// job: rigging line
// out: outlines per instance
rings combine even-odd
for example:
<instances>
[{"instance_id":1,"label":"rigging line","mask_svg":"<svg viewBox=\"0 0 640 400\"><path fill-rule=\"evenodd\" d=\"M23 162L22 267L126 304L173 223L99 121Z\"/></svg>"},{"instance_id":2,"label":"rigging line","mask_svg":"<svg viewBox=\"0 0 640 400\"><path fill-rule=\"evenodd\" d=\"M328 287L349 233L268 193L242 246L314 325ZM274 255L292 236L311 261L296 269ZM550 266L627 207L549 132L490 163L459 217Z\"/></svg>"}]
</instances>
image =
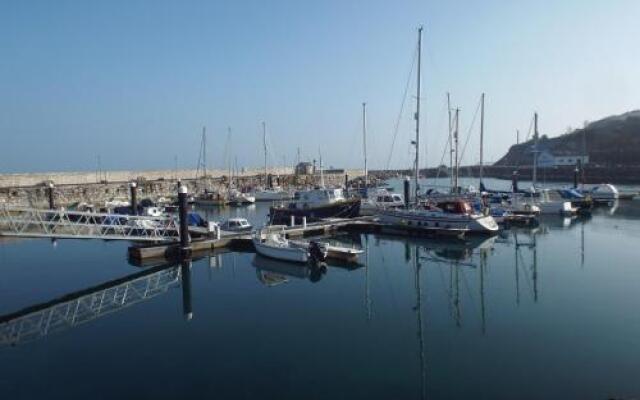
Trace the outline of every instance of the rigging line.
<instances>
[{"instance_id":1,"label":"rigging line","mask_svg":"<svg viewBox=\"0 0 640 400\"><path fill-rule=\"evenodd\" d=\"M416 47L408 75L407 80L403 94L402 99L400 110L395 124L394 130L394 134L388 158L385 169L388 170L389 168L395 144L399 130L399 127L407 97L408 90L411 82L412 75L416 61L418 52L418 47L416 44Z\"/></svg>"},{"instance_id":2,"label":"rigging line","mask_svg":"<svg viewBox=\"0 0 640 400\"><path fill-rule=\"evenodd\" d=\"M268 130L266 135L267 149L267 154L268 160L275 169L278 165L278 159L279 153L275 152L276 147L274 145L274 141L273 143L272 138Z\"/></svg>"},{"instance_id":3,"label":"rigging line","mask_svg":"<svg viewBox=\"0 0 640 400\"><path fill-rule=\"evenodd\" d=\"M528 130L527 135L523 144L529 141L529 138L534 125L535 115L530 121L529 129ZM518 158L514 168L518 169L520 165L520 162L521 158Z\"/></svg>"},{"instance_id":4,"label":"rigging line","mask_svg":"<svg viewBox=\"0 0 640 400\"><path fill-rule=\"evenodd\" d=\"M529 140L534 123L535 119L535 116L531 119L527 135L525 141L525 142Z\"/></svg>"},{"instance_id":5,"label":"rigging line","mask_svg":"<svg viewBox=\"0 0 640 400\"><path fill-rule=\"evenodd\" d=\"M448 132L447 138L439 164L437 165L437 169L436 180L439 178L441 170L439 167L444 164L444 159L446 155L447 151L450 147L451 141L451 132ZM448 126L450 127L450 120ZM447 113L449 112L447 109Z\"/></svg>"},{"instance_id":6,"label":"rigging line","mask_svg":"<svg viewBox=\"0 0 640 400\"><path fill-rule=\"evenodd\" d=\"M481 104L481 100L480 100L474 114L471 125L470 125L467 133L467 137L461 153L459 157L458 156L457 164L460 165L469 141L471 136L471 132L475 124L477 117Z\"/></svg>"},{"instance_id":7,"label":"rigging line","mask_svg":"<svg viewBox=\"0 0 640 400\"><path fill-rule=\"evenodd\" d=\"M451 293L447 288L443 270L441 264L437 264L437 270L438 270L440 274L441 280L444 290L445 293L450 299Z\"/></svg>"}]
</instances>

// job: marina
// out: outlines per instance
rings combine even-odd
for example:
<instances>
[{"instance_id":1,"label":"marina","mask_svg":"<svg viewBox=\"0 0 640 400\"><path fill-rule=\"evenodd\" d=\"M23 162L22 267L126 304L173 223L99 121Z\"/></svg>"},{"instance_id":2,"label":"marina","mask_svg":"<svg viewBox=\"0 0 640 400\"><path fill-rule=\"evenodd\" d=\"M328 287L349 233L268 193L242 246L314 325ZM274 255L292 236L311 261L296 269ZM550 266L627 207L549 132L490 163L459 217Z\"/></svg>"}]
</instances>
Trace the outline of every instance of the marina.
<instances>
[{"instance_id":1,"label":"marina","mask_svg":"<svg viewBox=\"0 0 640 400\"><path fill-rule=\"evenodd\" d=\"M0 398L5 399L352 399L631 400L640 398L640 271L637 248L640 237L640 105L640 58L637 52L639 2L568 1L547 3L385 2L95 2L10 2L0 12L0 93L0 270Z\"/></svg>"}]
</instances>

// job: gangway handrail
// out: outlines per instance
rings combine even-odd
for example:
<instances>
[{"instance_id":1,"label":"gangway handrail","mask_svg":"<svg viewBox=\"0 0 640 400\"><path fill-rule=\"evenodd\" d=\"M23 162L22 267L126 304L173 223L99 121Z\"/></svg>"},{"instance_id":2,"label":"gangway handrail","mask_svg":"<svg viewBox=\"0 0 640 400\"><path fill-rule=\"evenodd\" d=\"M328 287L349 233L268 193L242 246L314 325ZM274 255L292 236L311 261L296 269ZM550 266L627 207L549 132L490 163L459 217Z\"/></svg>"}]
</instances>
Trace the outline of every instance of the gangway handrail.
<instances>
[{"instance_id":1,"label":"gangway handrail","mask_svg":"<svg viewBox=\"0 0 640 400\"><path fill-rule=\"evenodd\" d=\"M82 211L69 211L61 209L40 209L24 207L0 206L0 235L11 236L34 237L73 238L148 241L176 241L178 234L178 225L175 218L163 216L144 216L121 214L97 213Z\"/></svg>"}]
</instances>

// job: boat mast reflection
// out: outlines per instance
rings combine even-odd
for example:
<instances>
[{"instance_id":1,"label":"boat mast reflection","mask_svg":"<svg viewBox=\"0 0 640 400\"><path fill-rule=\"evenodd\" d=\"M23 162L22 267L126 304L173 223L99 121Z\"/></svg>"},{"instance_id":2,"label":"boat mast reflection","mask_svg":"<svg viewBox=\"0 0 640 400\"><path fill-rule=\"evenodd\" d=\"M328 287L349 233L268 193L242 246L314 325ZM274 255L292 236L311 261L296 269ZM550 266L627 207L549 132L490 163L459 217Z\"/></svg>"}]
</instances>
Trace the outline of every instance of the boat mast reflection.
<instances>
[{"instance_id":1,"label":"boat mast reflection","mask_svg":"<svg viewBox=\"0 0 640 400\"><path fill-rule=\"evenodd\" d=\"M420 387L421 400L426 398L426 365L425 348L422 317L421 304L421 283L420 274L421 268L419 246L415 247L414 267L415 281L416 303L413 309L416 313L417 323L417 332L419 352Z\"/></svg>"},{"instance_id":2,"label":"boat mast reflection","mask_svg":"<svg viewBox=\"0 0 640 400\"><path fill-rule=\"evenodd\" d=\"M519 274L520 264L526 265L520 248L528 248L531 252L532 255L531 272L532 287L531 287L534 303L537 303L538 297L538 267L537 263L538 259L537 254L537 238L538 230L534 229L529 232L532 240L525 242L521 241L517 230L513 232L516 276L516 304L519 305L520 301Z\"/></svg>"},{"instance_id":3,"label":"boat mast reflection","mask_svg":"<svg viewBox=\"0 0 640 400\"><path fill-rule=\"evenodd\" d=\"M365 236L364 268L365 268L365 297L364 299L365 303L366 317L367 321L370 321L372 317L372 307L370 293L369 270L370 269L369 264L369 237Z\"/></svg>"}]
</instances>

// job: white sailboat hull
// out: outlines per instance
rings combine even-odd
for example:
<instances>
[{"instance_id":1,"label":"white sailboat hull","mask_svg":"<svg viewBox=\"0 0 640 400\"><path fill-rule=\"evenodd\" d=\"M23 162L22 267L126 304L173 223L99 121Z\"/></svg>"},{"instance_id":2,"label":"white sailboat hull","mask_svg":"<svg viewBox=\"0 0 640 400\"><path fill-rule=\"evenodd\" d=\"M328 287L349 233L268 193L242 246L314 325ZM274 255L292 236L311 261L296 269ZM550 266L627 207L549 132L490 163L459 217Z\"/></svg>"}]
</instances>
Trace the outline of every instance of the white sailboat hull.
<instances>
[{"instance_id":1,"label":"white sailboat hull","mask_svg":"<svg viewBox=\"0 0 640 400\"><path fill-rule=\"evenodd\" d=\"M380 212L382 222L393 224L410 226L416 228L435 229L433 228L444 229L466 230L471 233L488 233L497 232L499 228L494 218L489 215L476 216L472 215L444 214L440 212L434 212L418 210L385 210Z\"/></svg>"}]
</instances>

